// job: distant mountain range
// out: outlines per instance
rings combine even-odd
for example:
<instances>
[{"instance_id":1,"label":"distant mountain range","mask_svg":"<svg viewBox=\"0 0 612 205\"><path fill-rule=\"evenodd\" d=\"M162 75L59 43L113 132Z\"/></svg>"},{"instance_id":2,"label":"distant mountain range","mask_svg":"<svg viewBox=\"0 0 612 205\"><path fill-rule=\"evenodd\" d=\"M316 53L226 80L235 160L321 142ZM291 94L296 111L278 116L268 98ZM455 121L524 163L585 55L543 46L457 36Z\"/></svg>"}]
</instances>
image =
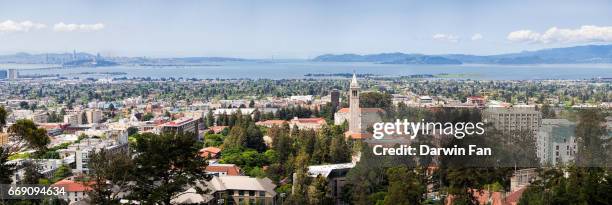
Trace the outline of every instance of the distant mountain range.
<instances>
[{"instance_id":1,"label":"distant mountain range","mask_svg":"<svg viewBox=\"0 0 612 205\"><path fill-rule=\"evenodd\" d=\"M527 51L516 53L483 56L477 55L455 54L436 55L395 53L386 53L365 55L349 54L328 54L319 56L310 60L321 62L370 62L384 64L436 64L440 65L473 64L572 64L595 63L612 63L612 45L588 45L572 47L546 49L534 51ZM75 52L71 53L50 53L40 54L18 53L10 55L0 55L0 64L59 64L67 67L82 66L112 66L120 64L150 66L170 66L215 65L214 62L227 62L250 61L268 62L260 60L223 57L194 57L172 58L123 57L104 57L82 52Z\"/></svg>"},{"instance_id":2,"label":"distant mountain range","mask_svg":"<svg viewBox=\"0 0 612 205\"><path fill-rule=\"evenodd\" d=\"M322 55L312 59L313 61L328 62L371 62L385 64L461 64L465 63L474 64L572 64L595 63L612 63L612 45L589 45L582 46L546 49L534 51L527 51L516 53L483 56L459 54L435 55L395 53L388 53L364 55L350 54L333 55L333 54Z\"/></svg>"}]
</instances>

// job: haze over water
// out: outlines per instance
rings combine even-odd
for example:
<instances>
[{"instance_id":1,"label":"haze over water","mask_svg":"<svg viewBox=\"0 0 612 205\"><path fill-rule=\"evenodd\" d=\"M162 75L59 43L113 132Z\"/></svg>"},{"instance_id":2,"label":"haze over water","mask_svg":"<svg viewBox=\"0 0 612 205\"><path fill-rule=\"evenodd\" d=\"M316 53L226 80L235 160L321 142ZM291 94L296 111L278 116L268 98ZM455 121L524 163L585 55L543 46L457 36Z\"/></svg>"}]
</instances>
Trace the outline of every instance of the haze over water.
<instances>
[{"instance_id":1,"label":"haze over water","mask_svg":"<svg viewBox=\"0 0 612 205\"><path fill-rule=\"evenodd\" d=\"M31 69L38 67L46 67L33 65L26 66L10 65L0 65L0 69L16 68L20 70L20 75L30 75L37 74L41 75L58 74L62 77L72 78L76 77L83 78L94 78L149 77L154 79L174 77L174 78L221 79L247 78L252 79L290 79L311 78L303 76L310 73L315 74L349 73L353 72L395 77L422 74L447 74L451 78L485 80L523 80L556 79L574 80L598 78L612 78L612 64L566 64L544 65L476 65L472 64L458 65L398 65L367 63L340 63L301 61L265 62L249 62L213 62L208 66L169 66L163 67L122 65L110 67L85 67L46 69ZM114 75L102 74L101 73L120 72L125 74Z\"/></svg>"}]
</instances>

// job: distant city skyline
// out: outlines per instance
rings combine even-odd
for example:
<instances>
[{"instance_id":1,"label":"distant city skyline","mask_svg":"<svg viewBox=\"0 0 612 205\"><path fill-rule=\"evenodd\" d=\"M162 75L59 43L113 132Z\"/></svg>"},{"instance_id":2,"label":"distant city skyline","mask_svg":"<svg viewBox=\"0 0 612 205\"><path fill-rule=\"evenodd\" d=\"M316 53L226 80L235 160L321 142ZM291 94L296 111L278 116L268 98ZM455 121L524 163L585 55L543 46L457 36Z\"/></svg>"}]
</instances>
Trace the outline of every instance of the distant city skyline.
<instances>
[{"instance_id":1,"label":"distant city skyline","mask_svg":"<svg viewBox=\"0 0 612 205\"><path fill-rule=\"evenodd\" d=\"M119 1L113 0L100 2L80 1L2 1L0 6L0 54L12 54L17 52L46 53L70 52L74 50L107 56L137 56L160 57L215 56L250 58L312 58L319 55L348 53L365 54L392 52L435 54L449 54L456 53L486 55L589 44L612 44L612 1L589 1L493 1L476 0L460 1L224 1Z\"/></svg>"}]
</instances>

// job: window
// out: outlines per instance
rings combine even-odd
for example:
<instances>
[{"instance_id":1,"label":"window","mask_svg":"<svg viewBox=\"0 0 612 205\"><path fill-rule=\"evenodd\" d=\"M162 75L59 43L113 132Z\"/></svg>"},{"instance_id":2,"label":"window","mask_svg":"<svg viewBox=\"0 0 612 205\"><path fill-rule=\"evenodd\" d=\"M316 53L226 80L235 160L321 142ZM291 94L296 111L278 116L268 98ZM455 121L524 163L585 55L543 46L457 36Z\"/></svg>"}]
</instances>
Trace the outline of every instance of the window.
<instances>
[{"instance_id":1,"label":"window","mask_svg":"<svg viewBox=\"0 0 612 205\"><path fill-rule=\"evenodd\" d=\"M244 191L242 190L239 191L239 196L244 196Z\"/></svg>"},{"instance_id":2,"label":"window","mask_svg":"<svg viewBox=\"0 0 612 205\"><path fill-rule=\"evenodd\" d=\"M260 197L265 197L266 192L264 191L260 191L259 194Z\"/></svg>"},{"instance_id":3,"label":"window","mask_svg":"<svg viewBox=\"0 0 612 205\"><path fill-rule=\"evenodd\" d=\"M255 196L255 191L249 191L249 196Z\"/></svg>"}]
</instances>

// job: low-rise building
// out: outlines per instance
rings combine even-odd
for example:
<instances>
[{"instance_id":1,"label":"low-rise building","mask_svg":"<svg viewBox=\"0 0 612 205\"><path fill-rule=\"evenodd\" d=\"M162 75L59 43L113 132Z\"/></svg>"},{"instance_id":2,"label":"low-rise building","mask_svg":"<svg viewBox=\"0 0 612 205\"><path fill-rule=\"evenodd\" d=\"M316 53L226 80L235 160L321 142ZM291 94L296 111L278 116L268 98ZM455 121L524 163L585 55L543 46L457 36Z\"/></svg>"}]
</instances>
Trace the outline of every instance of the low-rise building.
<instances>
[{"instance_id":1,"label":"low-rise building","mask_svg":"<svg viewBox=\"0 0 612 205\"><path fill-rule=\"evenodd\" d=\"M92 190L91 185L90 183L77 181L70 179L63 179L51 185L53 187L64 187L65 194L64 195L60 195L60 198L66 201L70 204L85 200L88 197L87 192L91 191Z\"/></svg>"},{"instance_id":2,"label":"low-rise building","mask_svg":"<svg viewBox=\"0 0 612 205\"><path fill-rule=\"evenodd\" d=\"M297 126L299 130L309 129L319 130L322 126L326 124L326 123L325 119L321 118L298 118L296 117L290 121L289 122L290 127Z\"/></svg>"},{"instance_id":3,"label":"low-rise building","mask_svg":"<svg viewBox=\"0 0 612 205\"><path fill-rule=\"evenodd\" d=\"M254 204L271 205L275 204L277 194L274 190L276 186L269 178L258 178L246 176L215 176L210 181L206 181L206 187L210 189L214 203L221 199L228 204Z\"/></svg>"}]
</instances>

